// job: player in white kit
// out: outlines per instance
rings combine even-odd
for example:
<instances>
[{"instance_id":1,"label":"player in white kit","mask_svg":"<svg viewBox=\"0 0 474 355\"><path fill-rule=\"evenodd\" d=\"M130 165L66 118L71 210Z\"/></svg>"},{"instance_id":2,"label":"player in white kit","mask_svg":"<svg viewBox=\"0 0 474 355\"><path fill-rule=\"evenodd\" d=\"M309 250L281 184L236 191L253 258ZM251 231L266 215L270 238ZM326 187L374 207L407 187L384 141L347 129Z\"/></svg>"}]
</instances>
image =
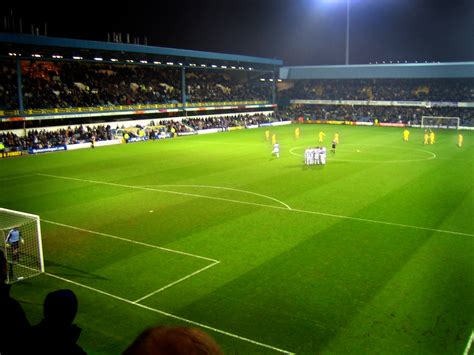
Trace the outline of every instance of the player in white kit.
<instances>
[{"instance_id":1,"label":"player in white kit","mask_svg":"<svg viewBox=\"0 0 474 355\"><path fill-rule=\"evenodd\" d=\"M276 156L278 159L280 156L280 152L279 143L276 142L273 146L273 149L272 154Z\"/></svg>"},{"instance_id":2,"label":"player in white kit","mask_svg":"<svg viewBox=\"0 0 474 355\"><path fill-rule=\"evenodd\" d=\"M322 165L326 165L326 160L327 154L326 147L321 147L320 152L320 162Z\"/></svg>"}]
</instances>

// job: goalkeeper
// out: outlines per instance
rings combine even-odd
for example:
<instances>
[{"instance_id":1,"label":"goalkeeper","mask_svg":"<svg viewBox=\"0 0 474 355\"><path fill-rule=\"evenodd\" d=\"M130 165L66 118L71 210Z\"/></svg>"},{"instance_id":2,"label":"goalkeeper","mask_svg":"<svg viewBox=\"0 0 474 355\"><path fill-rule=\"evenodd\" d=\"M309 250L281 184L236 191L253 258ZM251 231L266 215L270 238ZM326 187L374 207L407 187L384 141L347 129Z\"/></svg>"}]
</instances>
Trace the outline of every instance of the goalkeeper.
<instances>
[{"instance_id":1,"label":"goalkeeper","mask_svg":"<svg viewBox=\"0 0 474 355\"><path fill-rule=\"evenodd\" d=\"M5 241L7 248L11 249L10 253L11 257L12 262L18 262L19 260L19 247L20 243L24 244L24 241L21 235L21 233L17 227L13 227L10 231L7 236Z\"/></svg>"}]
</instances>

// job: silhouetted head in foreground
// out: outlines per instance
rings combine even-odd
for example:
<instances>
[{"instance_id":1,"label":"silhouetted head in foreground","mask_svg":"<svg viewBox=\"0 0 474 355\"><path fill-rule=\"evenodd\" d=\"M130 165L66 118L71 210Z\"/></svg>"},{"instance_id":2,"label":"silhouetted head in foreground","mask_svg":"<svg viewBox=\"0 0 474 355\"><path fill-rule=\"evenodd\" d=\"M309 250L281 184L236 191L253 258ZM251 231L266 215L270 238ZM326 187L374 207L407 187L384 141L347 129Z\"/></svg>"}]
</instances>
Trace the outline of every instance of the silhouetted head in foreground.
<instances>
[{"instance_id":1,"label":"silhouetted head in foreground","mask_svg":"<svg viewBox=\"0 0 474 355\"><path fill-rule=\"evenodd\" d=\"M76 296L71 290L67 289L62 289L49 293L46 297L44 303L44 320L51 324L64 325L71 325L77 313L78 307L78 301Z\"/></svg>"},{"instance_id":2,"label":"silhouetted head in foreground","mask_svg":"<svg viewBox=\"0 0 474 355\"><path fill-rule=\"evenodd\" d=\"M203 355L207 354L212 355L223 355L216 342L207 334L200 330L195 328L179 327L160 327L162 326L148 329L142 332L128 348L123 353L123 355L172 355Z\"/></svg>"}]
</instances>

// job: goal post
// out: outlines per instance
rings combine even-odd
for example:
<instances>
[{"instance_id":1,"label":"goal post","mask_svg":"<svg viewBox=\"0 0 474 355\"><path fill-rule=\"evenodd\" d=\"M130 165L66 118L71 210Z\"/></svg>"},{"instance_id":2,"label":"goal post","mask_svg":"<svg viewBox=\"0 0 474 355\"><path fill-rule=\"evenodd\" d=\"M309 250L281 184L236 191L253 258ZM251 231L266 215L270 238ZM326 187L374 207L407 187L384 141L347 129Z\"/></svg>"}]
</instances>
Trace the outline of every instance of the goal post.
<instances>
[{"instance_id":1,"label":"goal post","mask_svg":"<svg viewBox=\"0 0 474 355\"><path fill-rule=\"evenodd\" d=\"M422 116L421 124L421 128L431 128L454 129L459 129L460 122L460 118L458 117L435 116Z\"/></svg>"},{"instance_id":2,"label":"goal post","mask_svg":"<svg viewBox=\"0 0 474 355\"><path fill-rule=\"evenodd\" d=\"M0 238L3 238L0 242L0 248L4 253L8 264L7 283L13 283L28 278L36 276L44 272L44 263L42 247L41 229L39 216L32 214L1 208L0 209Z\"/></svg>"}]
</instances>

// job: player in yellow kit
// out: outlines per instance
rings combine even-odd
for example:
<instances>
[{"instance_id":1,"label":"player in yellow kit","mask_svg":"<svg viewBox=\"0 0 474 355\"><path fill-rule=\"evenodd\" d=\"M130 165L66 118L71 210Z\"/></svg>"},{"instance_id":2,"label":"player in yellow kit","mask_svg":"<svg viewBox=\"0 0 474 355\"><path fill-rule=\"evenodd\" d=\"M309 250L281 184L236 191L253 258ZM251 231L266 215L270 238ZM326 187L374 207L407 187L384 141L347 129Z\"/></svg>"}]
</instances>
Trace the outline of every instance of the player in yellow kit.
<instances>
[{"instance_id":1,"label":"player in yellow kit","mask_svg":"<svg viewBox=\"0 0 474 355\"><path fill-rule=\"evenodd\" d=\"M339 144L339 134L337 131L334 136L334 141L337 143L335 144Z\"/></svg>"},{"instance_id":2,"label":"player in yellow kit","mask_svg":"<svg viewBox=\"0 0 474 355\"><path fill-rule=\"evenodd\" d=\"M457 142L458 147L462 147L463 141L463 136L460 132L458 135Z\"/></svg>"},{"instance_id":3,"label":"player in yellow kit","mask_svg":"<svg viewBox=\"0 0 474 355\"><path fill-rule=\"evenodd\" d=\"M427 145L428 143L429 145L429 135L427 131L425 130L423 138L423 144Z\"/></svg>"},{"instance_id":4,"label":"player in yellow kit","mask_svg":"<svg viewBox=\"0 0 474 355\"><path fill-rule=\"evenodd\" d=\"M320 131L319 134L319 142L322 143L324 139L325 135L326 134L322 131Z\"/></svg>"},{"instance_id":5,"label":"player in yellow kit","mask_svg":"<svg viewBox=\"0 0 474 355\"><path fill-rule=\"evenodd\" d=\"M300 129L298 126L295 130L295 139L299 139L300 135Z\"/></svg>"},{"instance_id":6,"label":"player in yellow kit","mask_svg":"<svg viewBox=\"0 0 474 355\"><path fill-rule=\"evenodd\" d=\"M267 141L270 139L270 132L271 131L267 130L265 132L265 137Z\"/></svg>"},{"instance_id":7,"label":"player in yellow kit","mask_svg":"<svg viewBox=\"0 0 474 355\"><path fill-rule=\"evenodd\" d=\"M403 132L403 141L407 142L409 139L410 132L409 131L406 127L405 130Z\"/></svg>"},{"instance_id":8,"label":"player in yellow kit","mask_svg":"<svg viewBox=\"0 0 474 355\"><path fill-rule=\"evenodd\" d=\"M435 142L435 134L432 130L429 135L429 140L430 144L434 144Z\"/></svg>"},{"instance_id":9,"label":"player in yellow kit","mask_svg":"<svg viewBox=\"0 0 474 355\"><path fill-rule=\"evenodd\" d=\"M272 136L272 145L275 145L276 143L276 136L274 133Z\"/></svg>"}]
</instances>

